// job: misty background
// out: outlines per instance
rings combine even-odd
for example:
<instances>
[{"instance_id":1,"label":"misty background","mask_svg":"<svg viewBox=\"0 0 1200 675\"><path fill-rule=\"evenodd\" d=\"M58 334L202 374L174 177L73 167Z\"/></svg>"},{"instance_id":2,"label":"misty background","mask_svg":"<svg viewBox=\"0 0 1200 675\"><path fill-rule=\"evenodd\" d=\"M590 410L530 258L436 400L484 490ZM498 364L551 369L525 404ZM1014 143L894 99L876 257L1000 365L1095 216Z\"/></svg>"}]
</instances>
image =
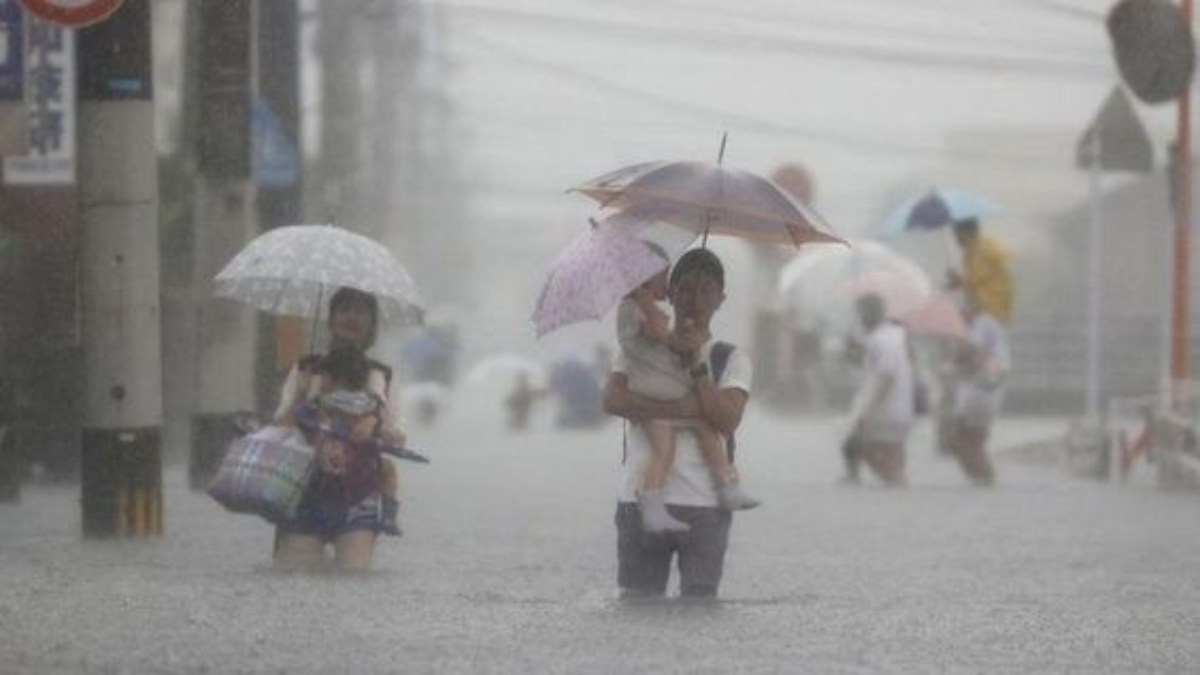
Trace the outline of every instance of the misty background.
<instances>
[{"instance_id":1,"label":"misty background","mask_svg":"<svg viewBox=\"0 0 1200 675\"><path fill-rule=\"evenodd\" d=\"M467 361L494 350L532 354L585 353L612 334L607 323L577 326L536 341L527 320L548 266L595 212L591 202L565 189L621 165L654 159L715 160L721 133L729 132L726 164L764 174L787 162L806 167L815 185L813 204L843 237L875 237L888 210L910 195L933 185L960 187L988 196L1004 210L984 227L1012 249L1018 284L1014 342L1039 325L1061 337L1083 340L1088 176L1074 161L1078 141L1119 79L1102 22L1110 2L1054 0L995 3L978 0L832 3L813 1L695 2L327 2L303 4L302 118L304 155L314 163L322 150L323 115L339 107L321 99L328 77L317 49L319 22L331 6L351 16L342 35L371 46L372 7L392 5L390 66L359 70L366 91L394 96L391 119L371 119L371 109L343 111L361 122L360 184L378 184L387 197L366 199L346 225L380 233L411 270L434 313L457 317ZM1107 283L1137 289L1134 300L1108 304L1108 321L1118 326L1134 312L1150 331L1143 345L1150 370L1160 368L1168 282L1164 265L1171 223L1163 180L1166 145L1173 135L1174 108L1136 105L1156 147L1156 175L1107 177L1114 239L1139 239L1140 258L1125 257L1122 244L1112 246ZM723 334L747 343L754 309L779 302L748 245L720 239L712 245L729 263L730 299L719 318ZM958 254L939 238L912 235L889 242L921 261L936 280ZM172 11L159 11L163 149L171 148L172 115L170 84ZM390 165L371 164L370 149L391 143ZM305 220L324 221L321 205L308 202ZM177 8L183 3L162 0L155 9Z\"/></svg>"}]
</instances>

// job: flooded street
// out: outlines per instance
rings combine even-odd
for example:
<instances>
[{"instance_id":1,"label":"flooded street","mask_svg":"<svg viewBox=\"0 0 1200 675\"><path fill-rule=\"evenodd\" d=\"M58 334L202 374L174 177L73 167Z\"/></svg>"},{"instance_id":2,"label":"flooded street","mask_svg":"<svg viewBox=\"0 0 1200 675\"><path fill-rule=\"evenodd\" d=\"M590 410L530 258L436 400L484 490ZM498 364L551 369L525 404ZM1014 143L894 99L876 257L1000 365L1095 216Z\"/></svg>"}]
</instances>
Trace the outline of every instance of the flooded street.
<instances>
[{"instance_id":1,"label":"flooded street","mask_svg":"<svg viewBox=\"0 0 1200 675\"><path fill-rule=\"evenodd\" d=\"M435 428L414 428L413 443L435 457L432 466L405 465L404 537L380 543L374 573L365 579L282 577L268 571L271 529L254 517L229 515L203 494L188 492L181 467L167 469L167 533L157 541L87 542L80 537L77 489L28 486L18 504L0 506L0 670L6 673L765 672L1185 672L1200 662L1200 540L1195 535L1200 506L1193 496L1095 484L1002 460L996 489L970 489L952 464L932 453L926 421L910 442L910 490L841 486L832 420L784 420L759 408L751 411L739 439L744 478L766 505L737 517L720 602L709 604L616 602L613 487L622 439L616 421L595 432L558 433L544 415L526 436L505 431L499 405L488 397L458 397ZM1008 420L998 425L999 446L1048 436L1063 430L1059 420Z\"/></svg>"}]
</instances>

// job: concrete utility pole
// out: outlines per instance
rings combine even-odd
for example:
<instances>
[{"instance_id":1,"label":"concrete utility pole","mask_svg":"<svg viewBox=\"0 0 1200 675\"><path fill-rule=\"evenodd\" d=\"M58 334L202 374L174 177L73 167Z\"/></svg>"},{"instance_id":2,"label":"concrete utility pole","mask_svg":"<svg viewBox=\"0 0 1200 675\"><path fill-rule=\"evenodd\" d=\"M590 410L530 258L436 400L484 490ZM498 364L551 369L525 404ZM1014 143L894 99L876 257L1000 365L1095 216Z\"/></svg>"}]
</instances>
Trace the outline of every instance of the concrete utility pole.
<instances>
[{"instance_id":1,"label":"concrete utility pole","mask_svg":"<svg viewBox=\"0 0 1200 675\"><path fill-rule=\"evenodd\" d=\"M198 170L195 200L192 292L194 296L197 336L189 479L192 488L205 487L229 444L238 434L237 417L255 413L254 389L256 321L250 308L212 297L212 278L257 232L255 192L251 175L251 106L256 68L253 41L257 23L256 0L198 0L200 28L196 58L199 64L197 156Z\"/></svg>"},{"instance_id":2,"label":"concrete utility pole","mask_svg":"<svg viewBox=\"0 0 1200 675\"><path fill-rule=\"evenodd\" d=\"M259 108L256 112L256 126L272 125L270 129L259 129L253 145L255 155L254 168L259 219L262 230L303 222L301 199L303 181L300 145L300 79L299 12L297 0L258 0L259 21L257 39ZM307 322L260 315L256 367L256 399L260 411L276 404L283 374L299 354L289 352L303 341L294 338L290 343L280 336L298 333Z\"/></svg>"},{"instance_id":3,"label":"concrete utility pole","mask_svg":"<svg viewBox=\"0 0 1200 675\"><path fill-rule=\"evenodd\" d=\"M360 146L363 141L362 130L359 33L355 30L357 2L342 0L325 0L319 4L317 48L321 71L321 94L320 151L318 169L320 194L315 216L318 221L331 221L358 230L366 224L362 222L361 170Z\"/></svg>"},{"instance_id":4,"label":"concrete utility pole","mask_svg":"<svg viewBox=\"0 0 1200 675\"><path fill-rule=\"evenodd\" d=\"M84 407L81 463L83 532L86 537L156 536L162 532L161 443L162 404L157 217L158 209L150 30L150 0L127 0L109 20L79 31L79 196L83 230L81 283L84 368Z\"/></svg>"}]
</instances>

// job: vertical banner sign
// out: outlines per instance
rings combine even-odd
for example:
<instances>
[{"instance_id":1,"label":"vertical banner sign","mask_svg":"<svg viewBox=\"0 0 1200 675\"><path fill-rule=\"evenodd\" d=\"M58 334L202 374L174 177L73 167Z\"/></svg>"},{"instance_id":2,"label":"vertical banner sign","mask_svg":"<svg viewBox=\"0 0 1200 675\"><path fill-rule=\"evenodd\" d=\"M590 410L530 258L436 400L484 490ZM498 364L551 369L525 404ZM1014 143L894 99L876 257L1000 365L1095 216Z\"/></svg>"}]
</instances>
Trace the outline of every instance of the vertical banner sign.
<instances>
[{"instance_id":1,"label":"vertical banner sign","mask_svg":"<svg viewBox=\"0 0 1200 675\"><path fill-rule=\"evenodd\" d=\"M25 55L25 76L28 90L29 122L29 151L24 156L6 157L4 161L5 183L11 185L69 185L75 182L75 133L76 117L75 94L75 32L44 21L30 18Z\"/></svg>"},{"instance_id":2,"label":"vertical banner sign","mask_svg":"<svg viewBox=\"0 0 1200 675\"><path fill-rule=\"evenodd\" d=\"M17 0L0 0L0 155L13 155L24 154L28 147L28 113L25 105L24 32L23 12Z\"/></svg>"}]
</instances>

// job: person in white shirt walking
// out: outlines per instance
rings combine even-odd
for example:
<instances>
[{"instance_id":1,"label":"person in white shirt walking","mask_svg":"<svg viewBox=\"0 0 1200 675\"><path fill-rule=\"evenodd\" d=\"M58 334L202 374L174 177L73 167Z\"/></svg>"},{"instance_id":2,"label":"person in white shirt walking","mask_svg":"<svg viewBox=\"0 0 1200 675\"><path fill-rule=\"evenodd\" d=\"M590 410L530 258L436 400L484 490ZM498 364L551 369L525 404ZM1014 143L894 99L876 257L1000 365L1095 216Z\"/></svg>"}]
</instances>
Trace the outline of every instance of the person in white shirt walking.
<instances>
[{"instance_id":1,"label":"person in white shirt walking","mask_svg":"<svg viewBox=\"0 0 1200 675\"><path fill-rule=\"evenodd\" d=\"M987 443L993 423L1003 404L1006 377L1011 367L1011 353L1006 329L1000 321L984 310L977 297L968 293L963 297L963 314L968 327L967 340L960 345L955 359L957 379L954 390L953 426L952 445L954 453L967 477L976 485L989 486L995 482L995 471L986 450Z\"/></svg>"},{"instance_id":2,"label":"person in white shirt walking","mask_svg":"<svg viewBox=\"0 0 1200 675\"><path fill-rule=\"evenodd\" d=\"M850 408L848 423L849 432L843 448L849 482L858 482L858 464L864 461L886 486L904 486L907 482L905 467L905 442L915 419L914 372L905 329L898 324L887 320L885 302L877 294L865 294L856 301L856 308L866 335L863 346L863 377Z\"/></svg>"}]
</instances>

